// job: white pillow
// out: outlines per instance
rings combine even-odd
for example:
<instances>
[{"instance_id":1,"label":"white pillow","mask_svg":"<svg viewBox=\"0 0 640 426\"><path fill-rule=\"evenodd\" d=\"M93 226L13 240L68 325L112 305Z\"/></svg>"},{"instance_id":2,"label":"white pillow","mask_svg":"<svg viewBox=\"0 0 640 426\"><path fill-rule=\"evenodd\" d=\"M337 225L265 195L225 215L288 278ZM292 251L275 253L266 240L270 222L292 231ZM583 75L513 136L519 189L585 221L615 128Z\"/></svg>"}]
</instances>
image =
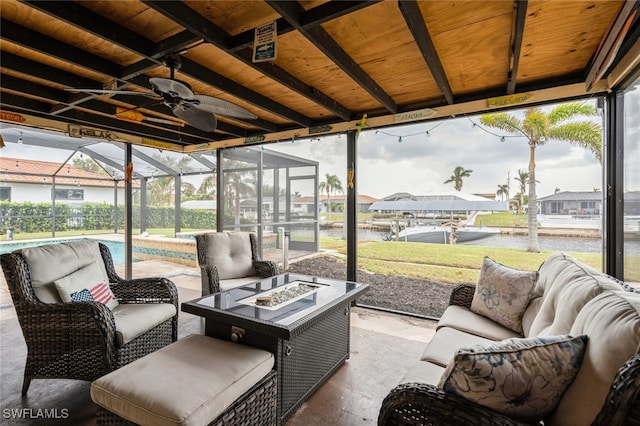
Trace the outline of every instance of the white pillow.
<instances>
[{"instance_id":1,"label":"white pillow","mask_svg":"<svg viewBox=\"0 0 640 426\"><path fill-rule=\"evenodd\" d=\"M580 369L587 343L587 335L575 336L564 335L560 336L529 338L513 338L498 342L484 343L457 350L441 377L438 387L496 411L526 422L538 422L551 413L555 408Z\"/></svg>"},{"instance_id":2,"label":"white pillow","mask_svg":"<svg viewBox=\"0 0 640 426\"><path fill-rule=\"evenodd\" d=\"M484 316L518 333L523 334L522 317L530 301L530 294L538 278L538 272L517 270L500 264L485 256L471 306L471 311Z\"/></svg>"},{"instance_id":3,"label":"white pillow","mask_svg":"<svg viewBox=\"0 0 640 426\"><path fill-rule=\"evenodd\" d=\"M63 302L96 301L103 303L112 310L119 305L112 292L109 287L108 281L103 275L97 261L95 261L87 265L68 275L53 282Z\"/></svg>"}]
</instances>

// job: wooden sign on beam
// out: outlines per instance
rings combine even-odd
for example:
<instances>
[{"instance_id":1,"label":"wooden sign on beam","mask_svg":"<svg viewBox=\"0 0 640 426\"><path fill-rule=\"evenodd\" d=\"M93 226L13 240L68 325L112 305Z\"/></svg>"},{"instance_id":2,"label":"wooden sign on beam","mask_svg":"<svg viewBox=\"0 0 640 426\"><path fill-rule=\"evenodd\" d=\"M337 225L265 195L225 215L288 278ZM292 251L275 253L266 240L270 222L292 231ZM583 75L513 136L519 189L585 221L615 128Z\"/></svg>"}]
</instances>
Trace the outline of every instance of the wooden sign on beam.
<instances>
[{"instance_id":1,"label":"wooden sign on beam","mask_svg":"<svg viewBox=\"0 0 640 426\"><path fill-rule=\"evenodd\" d=\"M518 93L520 94L515 94L497 97L487 99L487 106L490 108L501 107L519 104L525 102L530 99L533 95L526 93Z\"/></svg>"}]
</instances>

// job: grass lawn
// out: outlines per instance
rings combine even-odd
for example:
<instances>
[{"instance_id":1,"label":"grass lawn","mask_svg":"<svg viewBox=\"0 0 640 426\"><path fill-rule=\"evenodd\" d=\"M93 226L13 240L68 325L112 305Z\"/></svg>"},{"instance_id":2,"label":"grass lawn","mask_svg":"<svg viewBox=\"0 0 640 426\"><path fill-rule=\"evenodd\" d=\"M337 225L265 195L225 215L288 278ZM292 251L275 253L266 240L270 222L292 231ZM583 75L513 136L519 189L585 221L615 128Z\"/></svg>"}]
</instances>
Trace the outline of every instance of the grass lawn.
<instances>
[{"instance_id":1,"label":"grass lawn","mask_svg":"<svg viewBox=\"0 0 640 426\"><path fill-rule=\"evenodd\" d=\"M530 270L537 270L544 260L551 255L554 251L542 251L538 253L531 253L523 249L462 245L454 245L385 241L361 241L358 246L358 267L376 273L388 275L402 275L454 284L476 282L484 256L488 256L497 262L517 269ZM598 270L602 270L602 257L600 253L566 252L578 260L592 266ZM320 242L321 249L335 250L346 256L346 241L339 238L323 237ZM640 280L640 276L636 276L638 271L626 271L634 275L628 278L635 281Z\"/></svg>"},{"instance_id":2,"label":"grass lawn","mask_svg":"<svg viewBox=\"0 0 640 426\"><path fill-rule=\"evenodd\" d=\"M462 245L454 245L385 241L360 241L358 247L358 267L375 273L390 275L401 275L454 284L473 282L477 280L484 256L488 256L500 263L514 268L528 270L537 270L543 261L554 252L545 250L539 253L531 253L523 249ZM334 250L346 256L346 240L334 237L320 237L320 247L324 250ZM598 270L602 270L602 258L601 253L567 252L578 260L592 266ZM640 256L628 256L626 263L629 267L625 270L627 281L640 282ZM61 238L76 236L112 233L109 229L95 231L66 231L56 232L56 237ZM13 240L38 239L51 238L51 233L16 233ZM515 217L524 217L526 227L526 216L508 213L491 215L493 226ZM174 228L147 229L151 235L174 236ZM183 232L198 231L184 228ZM134 235L139 234L139 230L134 230Z\"/></svg>"}]
</instances>

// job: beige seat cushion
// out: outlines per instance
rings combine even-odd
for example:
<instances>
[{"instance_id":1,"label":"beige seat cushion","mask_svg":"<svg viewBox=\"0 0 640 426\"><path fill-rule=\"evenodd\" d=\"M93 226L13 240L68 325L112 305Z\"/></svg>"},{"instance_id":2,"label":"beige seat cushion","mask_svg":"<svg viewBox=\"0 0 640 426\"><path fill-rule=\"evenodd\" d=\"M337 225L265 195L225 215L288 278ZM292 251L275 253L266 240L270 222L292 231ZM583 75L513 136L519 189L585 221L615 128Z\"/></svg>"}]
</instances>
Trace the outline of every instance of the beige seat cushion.
<instances>
[{"instance_id":1,"label":"beige seat cushion","mask_svg":"<svg viewBox=\"0 0 640 426\"><path fill-rule=\"evenodd\" d=\"M456 350L462 347L472 346L481 343L489 343L493 340L481 337L448 327L444 327L439 329L427 345L425 350L420 358L421 361L428 361L440 366L446 367L455 354Z\"/></svg>"},{"instance_id":2,"label":"beige seat cushion","mask_svg":"<svg viewBox=\"0 0 640 426\"><path fill-rule=\"evenodd\" d=\"M438 383L445 369L444 367L435 364L427 361L419 361L412 366L407 372L400 383L423 383L437 386Z\"/></svg>"},{"instance_id":3,"label":"beige seat cushion","mask_svg":"<svg viewBox=\"0 0 640 426\"><path fill-rule=\"evenodd\" d=\"M489 339L497 341L520 336L519 334L512 330L499 324L492 320L482 315L475 313L468 309L462 306L450 305L444 312L438 323L438 329L444 327L448 327Z\"/></svg>"},{"instance_id":4,"label":"beige seat cushion","mask_svg":"<svg viewBox=\"0 0 640 426\"><path fill-rule=\"evenodd\" d=\"M71 242L53 244L21 249L20 252L29 266L32 284L36 296L42 303L61 303L62 301L53 282L73 273L95 261L98 265L103 281L108 283L108 278L102 257L99 248L98 241L92 240L79 240Z\"/></svg>"},{"instance_id":5,"label":"beige seat cushion","mask_svg":"<svg viewBox=\"0 0 640 426\"><path fill-rule=\"evenodd\" d=\"M120 304L113 309L116 331L116 345L121 346L129 342L149 330L155 327L168 319L173 317L176 313L176 308L173 304L167 303L154 303L152 304Z\"/></svg>"},{"instance_id":6,"label":"beige seat cushion","mask_svg":"<svg viewBox=\"0 0 640 426\"><path fill-rule=\"evenodd\" d=\"M207 250L205 254L207 265L211 265L217 268L220 280L246 277L255 275L250 238L248 232L218 232L205 234L205 238Z\"/></svg>"},{"instance_id":7,"label":"beige seat cushion","mask_svg":"<svg viewBox=\"0 0 640 426\"><path fill-rule=\"evenodd\" d=\"M587 334L589 340L580 370L560 401L548 424L553 425L590 425L600 411L615 376L622 365L634 355L640 353L640 293L620 292L604 292L593 299L580 311L570 332L573 335Z\"/></svg>"},{"instance_id":8,"label":"beige seat cushion","mask_svg":"<svg viewBox=\"0 0 640 426\"><path fill-rule=\"evenodd\" d=\"M197 426L206 425L217 417L238 398L264 377L273 369L274 357L270 352L201 335L190 335L102 377L92 383L90 392L93 402L122 417L137 424L160 426L170 425Z\"/></svg>"}]
</instances>

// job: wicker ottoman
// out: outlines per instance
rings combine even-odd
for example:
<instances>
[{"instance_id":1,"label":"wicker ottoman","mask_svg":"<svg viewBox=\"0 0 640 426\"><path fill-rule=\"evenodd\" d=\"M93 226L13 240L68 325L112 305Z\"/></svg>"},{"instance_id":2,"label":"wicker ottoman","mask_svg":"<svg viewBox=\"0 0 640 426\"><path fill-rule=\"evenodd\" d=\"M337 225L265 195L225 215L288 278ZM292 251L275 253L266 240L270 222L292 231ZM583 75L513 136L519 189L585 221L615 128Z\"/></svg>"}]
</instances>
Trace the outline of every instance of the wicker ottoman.
<instances>
[{"instance_id":1,"label":"wicker ottoman","mask_svg":"<svg viewBox=\"0 0 640 426\"><path fill-rule=\"evenodd\" d=\"M97 420L98 425L114 424L167 425L272 425L276 424L277 390L273 354L263 350L201 335L191 335L137 360L94 381L91 386L91 398L98 405Z\"/></svg>"}]
</instances>

